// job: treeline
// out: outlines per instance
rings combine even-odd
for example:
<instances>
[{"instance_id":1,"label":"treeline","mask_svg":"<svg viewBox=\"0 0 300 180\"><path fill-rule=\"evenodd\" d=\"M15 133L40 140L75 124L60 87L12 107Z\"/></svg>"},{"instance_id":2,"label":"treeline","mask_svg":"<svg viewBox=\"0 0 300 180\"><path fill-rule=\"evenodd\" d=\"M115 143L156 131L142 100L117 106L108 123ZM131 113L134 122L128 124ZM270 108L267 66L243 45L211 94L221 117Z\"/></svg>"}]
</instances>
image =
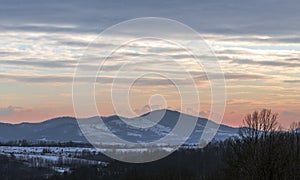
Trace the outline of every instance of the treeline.
<instances>
[{"instance_id":1,"label":"treeline","mask_svg":"<svg viewBox=\"0 0 300 180\"><path fill-rule=\"evenodd\" d=\"M36 180L45 179L51 175L51 176L56 172L54 172L48 168L43 168L29 167L21 161L14 158L10 158L4 155L0 155L0 179L3 180L29 180L27 179Z\"/></svg>"},{"instance_id":2,"label":"treeline","mask_svg":"<svg viewBox=\"0 0 300 180\"><path fill-rule=\"evenodd\" d=\"M78 147L87 148L91 148L93 147L92 145L88 143L76 142L71 141L67 142L46 141L37 141L19 140L14 140L16 141L0 142L0 146L11 146L28 147Z\"/></svg>"},{"instance_id":3,"label":"treeline","mask_svg":"<svg viewBox=\"0 0 300 180\"><path fill-rule=\"evenodd\" d=\"M296 179L300 179L300 156L299 152L300 148L300 133L296 131L290 131L286 132L271 132L264 135L249 137L242 136L221 142L210 142L204 149L180 149L169 156L160 160L154 162L141 164L124 163L110 159L106 166L100 165L86 165L82 164L79 166L78 162L66 163L62 161L60 165L56 164L55 166L66 167L73 167L71 173L59 174L54 175L46 168L39 169L38 173L36 168L31 168L27 167L13 158L8 158L3 156L0 161L1 180L6 176L12 177L9 179L34 179L31 174L35 173L41 177L42 173L51 174L47 179L88 179L111 180L123 179L126 180L161 180L173 180L224 179ZM103 154L94 154L86 153L84 156L91 158L103 158ZM49 163L49 170L54 165ZM18 176L22 174L22 178Z\"/></svg>"},{"instance_id":4,"label":"treeline","mask_svg":"<svg viewBox=\"0 0 300 180\"><path fill-rule=\"evenodd\" d=\"M258 138L257 141L251 138L235 138L220 142L212 142L202 149L182 149L177 151L165 158L151 163L137 164L125 163L112 160L107 166L96 166L82 167L75 170L70 174L56 175L49 179L104 179L111 180L115 179L136 180L175 180L222 179L284 179L293 180L300 179L300 134L295 131L291 132L273 132Z\"/></svg>"},{"instance_id":5,"label":"treeline","mask_svg":"<svg viewBox=\"0 0 300 180\"><path fill-rule=\"evenodd\" d=\"M68 167L73 167L71 173L60 174L51 172L50 170L53 164L49 163L49 168L33 168L27 167L22 163L12 158L8 158L4 156L0 156L0 179L8 179L5 177L10 177L9 179L65 179L84 179L115 180L119 179L124 180L180 180L217 179L286 179L293 180L300 179L300 156L299 152L300 148L300 133L296 131L290 131L286 132L271 132L264 135L249 137L242 136L221 142L210 142L204 149L180 149L164 159L149 163L139 164L126 163L117 161L111 159L108 165L80 165L76 162ZM88 154L84 156L96 157L104 155ZM62 167L66 166L65 162L61 162Z\"/></svg>"},{"instance_id":6,"label":"treeline","mask_svg":"<svg viewBox=\"0 0 300 180\"><path fill-rule=\"evenodd\" d=\"M239 139L231 139L226 142L226 152L224 157L226 164L226 173L227 177L235 177L238 179L289 179L291 180L296 179L300 179L300 134L295 131L290 132L271 132L266 135L262 135L257 138L255 137L246 137Z\"/></svg>"},{"instance_id":7,"label":"treeline","mask_svg":"<svg viewBox=\"0 0 300 180\"><path fill-rule=\"evenodd\" d=\"M225 156L227 168L226 169L227 176L234 176L240 179L300 179L300 133L299 135L300 122L291 124L291 128L287 131L283 132L278 124L277 120L278 114L274 113L269 110L264 109L260 112L256 111L247 115L244 120L245 124L248 128L243 129L240 133L240 138L231 139L227 141L226 146L226 156Z\"/></svg>"}]
</instances>

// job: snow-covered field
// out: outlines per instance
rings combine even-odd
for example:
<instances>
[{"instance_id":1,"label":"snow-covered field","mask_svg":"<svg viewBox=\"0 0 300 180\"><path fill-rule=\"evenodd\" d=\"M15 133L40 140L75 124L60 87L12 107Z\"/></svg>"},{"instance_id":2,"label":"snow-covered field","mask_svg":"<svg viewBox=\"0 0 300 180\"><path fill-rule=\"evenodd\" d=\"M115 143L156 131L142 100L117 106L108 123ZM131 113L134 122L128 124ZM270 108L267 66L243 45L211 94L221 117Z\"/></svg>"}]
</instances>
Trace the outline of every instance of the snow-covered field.
<instances>
[{"instance_id":1,"label":"snow-covered field","mask_svg":"<svg viewBox=\"0 0 300 180\"><path fill-rule=\"evenodd\" d=\"M28 147L6 146L0 146L0 154L5 155L11 158L14 158L23 162L31 167L50 167L54 170L60 173L69 172L72 167L86 164L91 165L101 165L106 166L108 163L100 161L88 159L84 159L84 155L90 154L91 155L95 155L100 152L97 149L93 148L68 147Z\"/></svg>"},{"instance_id":2,"label":"snow-covered field","mask_svg":"<svg viewBox=\"0 0 300 180\"><path fill-rule=\"evenodd\" d=\"M0 146L0 153L13 153L26 154L30 153L34 154L46 152L49 152L57 154L58 153L62 154L75 153L80 153L84 151L94 152L98 152L100 151L94 148L90 148L72 147L27 147L9 146Z\"/></svg>"},{"instance_id":3,"label":"snow-covered field","mask_svg":"<svg viewBox=\"0 0 300 180\"><path fill-rule=\"evenodd\" d=\"M0 146L0 153L3 154L8 154L12 153L19 154L52 154L65 156L76 155L80 154L84 152L88 152L92 154L96 154L100 152L109 151L113 150L117 152L136 152L136 151L140 152L144 152L148 150L148 148L144 146L138 147L139 148L129 147L115 147L111 146L110 148L103 148L99 149L95 148L91 148L71 147L28 147L8 146ZM158 146L155 148L165 151L171 151L174 149L173 148L166 146Z\"/></svg>"},{"instance_id":4,"label":"snow-covered field","mask_svg":"<svg viewBox=\"0 0 300 180\"><path fill-rule=\"evenodd\" d=\"M106 166L110 163L98 160L103 158L103 156L101 152L110 151L117 153L124 153L124 154L137 152L142 153L155 150L170 152L174 150L174 148L164 144L149 147L142 145L139 147L126 147L115 144L113 145L107 145L100 149L93 148L73 147L30 147L8 146L0 146L0 154L15 159L19 160L30 167L47 167L59 173L70 172L72 168L77 167L83 165L95 165ZM183 148L193 148L188 146Z\"/></svg>"}]
</instances>

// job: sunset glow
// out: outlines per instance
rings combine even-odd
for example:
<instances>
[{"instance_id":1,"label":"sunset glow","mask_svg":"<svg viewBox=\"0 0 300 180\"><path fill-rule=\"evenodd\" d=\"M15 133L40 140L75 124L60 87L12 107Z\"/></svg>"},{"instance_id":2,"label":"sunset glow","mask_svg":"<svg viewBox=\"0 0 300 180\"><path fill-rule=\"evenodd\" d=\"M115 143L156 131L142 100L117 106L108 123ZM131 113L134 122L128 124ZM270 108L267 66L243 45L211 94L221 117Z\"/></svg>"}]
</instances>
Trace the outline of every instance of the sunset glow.
<instances>
[{"instance_id":1,"label":"sunset glow","mask_svg":"<svg viewBox=\"0 0 300 180\"><path fill-rule=\"evenodd\" d=\"M259 7L254 3L242 2L233 4L231 8L226 8L222 1L216 2L208 1L204 4L176 2L174 6L162 4L158 9L145 8L129 13L122 11L125 5L128 9L140 7L138 3L126 4L121 3L115 7L101 4L92 5L75 2L72 7L60 8L47 16L39 15L45 12L53 12L58 2L52 1L34 6L25 0L17 6L8 3L1 5L0 10L0 72L0 121L8 123L37 122L60 116L74 116L72 100L72 85L74 72L78 62L90 43L96 38L99 33L113 25L132 18L147 16L163 16L187 24L197 31L214 52L223 71L226 79L227 101L226 109L222 123L231 126L241 126L243 118L246 114L256 109L269 108L279 113L279 121L283 127L288 127L292 122L299 121L300 113L300 51L299 16L291 15L297 11L296 6L286 4L288 11L282 16L277 17L273 12L279 12L282 1L277 1L266 9ZM210 87L204 71L196 66L188 55L172 46L160 41L150 41L146 45L133 42L113 55L113 63L104 64L105 78L101 77L101 72L95 86L96 98L100 113L104 116L115 114L108 90L118 69L114 69L120 62L135 56L140 58L150 53L154 56L157 52L161 57L157 64L142 64L141 72L159 67L168 71L169 75L182 73L181 68L175 64L166 63L165 58L170 57L183 64L196 79L201 105L201 109L184 109L185 113L204 117L208 117L210 106ZM149 100L153 94L160 94L164 96L167 106L158 108L169 108L175 110L180 110L180 97L174 86L163 78L157 75L143 77L132 87L131 92L136 95L130 99L132 108L137 115L150 111ZM86 71L94 67L95 63L99 63L95 58L86 63ZM97 45L100 54L114 42ZM128 71L122 78L131 78L136 72ZM252 8L257 10L255 14L248 12ZM192 13L191 9L197 8L197 14ZM201 57L205 60L210 61L212 57ZM187 38L177 34L177 38ZM127 34L118 38L127 38ZM273 22L276 17L276 26ZM222 17L217 15L222 13Z\"/></svg>"}]
</instances>

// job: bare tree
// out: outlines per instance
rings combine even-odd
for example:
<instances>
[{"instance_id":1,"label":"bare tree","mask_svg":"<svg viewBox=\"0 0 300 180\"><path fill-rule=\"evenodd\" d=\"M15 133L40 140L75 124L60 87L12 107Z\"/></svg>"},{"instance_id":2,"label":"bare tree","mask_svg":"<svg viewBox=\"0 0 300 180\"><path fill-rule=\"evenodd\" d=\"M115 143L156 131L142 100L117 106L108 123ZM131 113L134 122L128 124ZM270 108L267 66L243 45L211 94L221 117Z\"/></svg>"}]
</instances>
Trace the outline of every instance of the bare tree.
<instances>
[{"instance_id":1,"label":"bare tree","mask_svg":"<svg viewBox=\"0 0 300 180\"><path fill-rule=\"evenodd\" d=\"M293 131L299 131L300 127L300 122L293 122L290 126L290 130Z\"/></svg>"},{"instance_id":2,"label":"bare tree","mask_svg":"<svg viewBox=\"0 0 300 180\"><path fill-rule=\"evenodd\" d=\"M255 138L255 141L261 135L263 135L265 137L268 133L276 131L279 128L277 120L278 118L278 113L274 113L270 110L272 109L263 109L259 112L260 111L255 111L251 114L246 115L243 121L245 126L247 127L243 130L242 134L243 136L247 136L253 138Z\"/></svg>"},{"instance_id":3,"label":"bare tree","mask_svg":"<svg viewBox=\"0 0 300 180\"><path fill-rule=\"evenodd\" d=\"M252 113L245 116L244 121L244 125L247 126L241 129L241 137L237 137L229 142L227 149L227 156L226 156L229 169L229 173L233 172L240 175L244 179L299 179L300 175L300 168L299 164L300 160L300 144L299 127L300 123L293 123L291 126L291 131L283 131L278 124L277 120L278 118L278 114L273 112L269 109L263 109L260 111L255 111Z\"/></svg>"}]
</instances>

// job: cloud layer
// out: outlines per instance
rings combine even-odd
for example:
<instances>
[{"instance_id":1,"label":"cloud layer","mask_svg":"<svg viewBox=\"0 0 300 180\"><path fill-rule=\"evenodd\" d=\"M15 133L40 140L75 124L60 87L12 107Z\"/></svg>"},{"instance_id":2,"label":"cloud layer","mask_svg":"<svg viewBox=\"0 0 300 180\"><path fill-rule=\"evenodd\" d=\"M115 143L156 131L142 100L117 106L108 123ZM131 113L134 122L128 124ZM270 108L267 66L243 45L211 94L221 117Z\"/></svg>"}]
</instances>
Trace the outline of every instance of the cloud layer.
<instances>
[{"instance_id":1,"label":"cloud layer","mask_svg":"<svg viewBox=\"0 0 300 180\"><path fill-rule=\"evenodd\" d=\"M2 96L0 114L7 117L4 121L10 121L9 115L18 113L18 107L32 107L37 110L41 105L45 106L43 112L47 109L46 103L68 110L67 114L72 114L71 109L70 91L73 78L74 69L89 43L96 38L98 33L107 28L128 19L149 16L172 18L190 26L200 33L215 52L227 80L228 102L228 111L224 119L227 124L239 124L243 114L256 108L269 107L282 112L283 124L298 120L295 115L300 107L300 96L299 92L300 84L300 22L300 1L294 0L283 1L273 0L240 1L234 0L223 1L211 0L200 0L176 1L168 2L155 0L148 3L139 0L114 2L104 1L82 1L62 2L57 0L49 1L20 0L0 1L0 72L1 96L12 92L15 98L6 98ZM193 64L189 55L177 48L171 47L163 47L158 43L153 43L150 48L145 48L143 44L133 43L130 47L109 58L109 63L104 64L102 71L105 75L100 74L97 84L110 85L123 62L133 57L141 59L157 54L171 58L185 66L198 83L199 89L209 90L205 72ZM128 73L118 79L125 82L137 72L148 72L159 68L158 73L176 76L184 85L183 71L177 64L166 61L155 64L144 61L138 61L128 68ZM169 86L171 82L162 78L146 77L136 85L143 87ZM99 57L91 57L80 70L88 72L94 70L99 66ZM100 54L112 46L114 41L92 45ZM203 107L208 108L194 111L196 112L209 112L209 98L204 98ZM147 102L138 102L135 108L147 107ZM214 57L204 56L199 58L208 62L214 60ZM52 117L62 113L58 110L47 107L53 111ZM112 109L106 108L106 114L113 113ZM220 72L213 72L213 77L218 77ZM32 120L32 116L25 115L29 118L19 121ZM80 81L85 82L87 77L82 77ZM185 36L176 34L177 39ZM128 36L127 32L123 32L124 37ZM174 110L179 105L173 105ZM61 97L60 94L69 94ZM42 118L37 116L35 120Z\"/></svg>"}]
</instances>

